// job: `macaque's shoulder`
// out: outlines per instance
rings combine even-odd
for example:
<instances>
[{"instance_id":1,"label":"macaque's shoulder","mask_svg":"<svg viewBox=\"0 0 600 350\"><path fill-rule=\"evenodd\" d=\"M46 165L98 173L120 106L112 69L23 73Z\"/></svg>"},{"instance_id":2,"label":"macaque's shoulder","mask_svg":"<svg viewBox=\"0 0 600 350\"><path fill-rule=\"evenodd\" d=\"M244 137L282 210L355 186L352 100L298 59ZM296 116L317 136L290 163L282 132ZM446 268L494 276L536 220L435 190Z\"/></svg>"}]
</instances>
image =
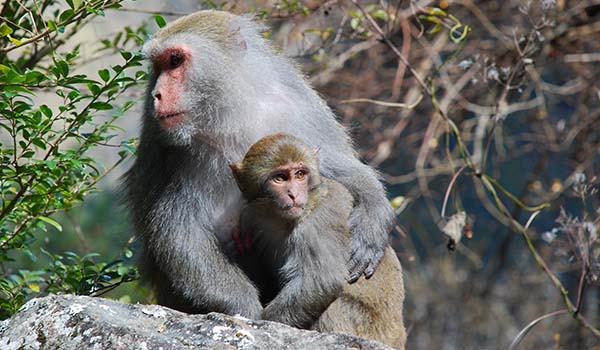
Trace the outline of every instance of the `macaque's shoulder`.
<instances>
[{"instance_id":1,"label":"macaque's shoulder","mask_svg":"<svg viewBox=\"0 0 600 350\"><path fill-rule=\"evenodd\" d=\"M332 210L335 209L341 213L350 213L353 207L354 203L353 197L346 187L334 180L323 177L321 187L322 195L322 199L319 205L320 207L324 207Z\"/></svg>"}]
</instances>

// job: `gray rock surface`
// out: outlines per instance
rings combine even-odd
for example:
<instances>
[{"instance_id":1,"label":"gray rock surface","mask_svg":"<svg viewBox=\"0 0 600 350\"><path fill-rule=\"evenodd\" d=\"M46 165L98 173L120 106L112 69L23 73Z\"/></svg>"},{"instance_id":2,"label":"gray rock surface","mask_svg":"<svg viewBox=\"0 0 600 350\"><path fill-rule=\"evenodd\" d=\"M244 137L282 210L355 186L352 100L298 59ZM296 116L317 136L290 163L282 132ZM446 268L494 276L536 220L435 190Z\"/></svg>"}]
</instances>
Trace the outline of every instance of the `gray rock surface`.
<instances>
[{"instance_id":1,"label":"gray rock surface","mask_svg":"<svg viewBox=\"0 0 600 350\"><path fill-rule=\"evenodd\" d=\"M258 321L215 313L204 315L189 315L156 305L130 305L107 299L68 295L53 295L28 301L11 319L0 322L0 350L57 349L71 349L75 350L96 349L100 350L117 349L249 349L296 349L301 350L324 349L328 350L355 349L390 349L380 343L348 335L300 330L281 324L265 321Z\"/></svg>"}]
</instances>

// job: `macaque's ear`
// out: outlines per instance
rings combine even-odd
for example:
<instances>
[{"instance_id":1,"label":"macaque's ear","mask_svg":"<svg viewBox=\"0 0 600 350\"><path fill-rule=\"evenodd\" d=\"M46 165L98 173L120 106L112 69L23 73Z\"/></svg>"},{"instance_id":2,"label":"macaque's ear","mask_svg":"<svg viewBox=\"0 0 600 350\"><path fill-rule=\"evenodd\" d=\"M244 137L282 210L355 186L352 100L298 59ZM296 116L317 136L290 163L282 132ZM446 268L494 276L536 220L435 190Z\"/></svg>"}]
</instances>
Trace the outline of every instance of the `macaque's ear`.
<instances>
[{"instance_id":1,"label":"macaque's ear","mask_svg":"<svg viewBox=\"0 0 600 350\"><path fill-rule=\"evenodd\" d=\"M246 41L242 35L240 27L235 27L231 29L231 37L236 44L243 50L246 50L247 46Z\"/></svg>"}]
</instances>

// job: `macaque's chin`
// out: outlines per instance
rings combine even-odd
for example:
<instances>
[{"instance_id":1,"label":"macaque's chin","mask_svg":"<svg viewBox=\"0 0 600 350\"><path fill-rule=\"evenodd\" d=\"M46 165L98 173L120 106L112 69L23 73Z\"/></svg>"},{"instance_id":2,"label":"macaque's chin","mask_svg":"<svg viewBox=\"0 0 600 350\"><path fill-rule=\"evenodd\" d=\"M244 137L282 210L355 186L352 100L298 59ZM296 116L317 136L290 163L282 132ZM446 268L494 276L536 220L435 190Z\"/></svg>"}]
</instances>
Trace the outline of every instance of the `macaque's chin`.
<instances>
[{"instance_id":1,"label":"macaque's chin","mask_svg":"<svg viewBox=\"0 0 600 350\"><path fill-rule=\"evenodd\" d=\"M196 131L194 126L188 117L185 113L179 113L162 119L158 118L164 139L167 143L173 146L189 146Z\"/></svg>"},{"instance_id":2,"label":"macaque's chin","mask_svg":"<svg viewBox=\"0 0 600 350\"><path fill-rule=\"evenodd\" d=\"M292 206L283 210L283 216L288 219L293 220L299 219L303 214L304 210L305 209L301 206Z\"/></svg>"},{"instance_id":3,"label":"macaque's chin","mask_svg":"<svg viewBox=\"0 0 600 350\"><path fill-rule=\"evenodd\" d=\"M171 129L178 126L185 122L186 118L185 114L183 112L179 112L177 113L170 114L164 115L157 115L157 118L161 127L164 129Z\"/></svg>"}]
</instances>

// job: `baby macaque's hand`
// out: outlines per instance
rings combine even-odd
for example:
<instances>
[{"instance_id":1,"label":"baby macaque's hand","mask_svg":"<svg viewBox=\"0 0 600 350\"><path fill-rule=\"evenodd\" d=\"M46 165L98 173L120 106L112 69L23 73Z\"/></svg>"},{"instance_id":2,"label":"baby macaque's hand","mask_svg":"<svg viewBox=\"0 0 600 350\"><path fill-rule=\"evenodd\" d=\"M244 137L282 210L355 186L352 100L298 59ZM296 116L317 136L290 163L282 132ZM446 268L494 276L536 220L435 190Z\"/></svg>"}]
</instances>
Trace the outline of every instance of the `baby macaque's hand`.
<instances>
[{"instance_id":1,"label":"baby macaque's hand","mask_svg":"<svg viewBox=\"0 0 600 350\"><path fill-rule=\"evenodd\" d=\"M241 233L239 229L235 230L232 236L232 239L239 254L242 255L246 252L252 247L253 243L253 236L250 232L245 232Z\"/></svg>"}]
</instances>

